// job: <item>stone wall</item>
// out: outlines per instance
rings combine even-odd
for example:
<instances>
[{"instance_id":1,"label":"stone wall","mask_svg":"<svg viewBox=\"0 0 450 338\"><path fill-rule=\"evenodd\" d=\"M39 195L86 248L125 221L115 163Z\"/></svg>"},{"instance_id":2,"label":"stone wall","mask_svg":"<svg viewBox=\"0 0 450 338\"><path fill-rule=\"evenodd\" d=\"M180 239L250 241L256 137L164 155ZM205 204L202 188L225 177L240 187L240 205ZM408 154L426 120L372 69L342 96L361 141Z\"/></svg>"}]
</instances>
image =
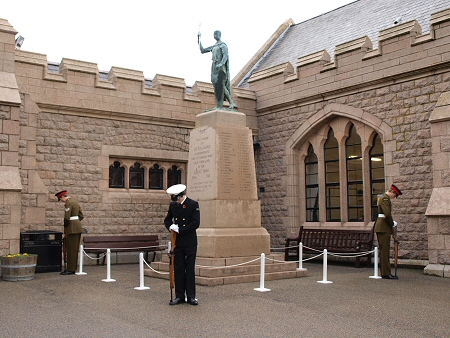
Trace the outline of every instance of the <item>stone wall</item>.
<instances>
[{"instance_id":1,"label":"stone wall","mask_svg":"<svg viewBox=\"0 0 450 338\"><path fill-rule=\"evenodd\" d=\"M113 234L124 233L158 233L163 231L162 221L165 215L169 200L165 191L159 191L132 189L108 189L109 167L112 163L108 155L115 157L128 157L136 159L151 158L159 159L164 151L164 160L182 161L186 162L186 155L178 155L186 153L189 145L189 129L150 125L134 122L116 121L50 113L39 113L37 139L37 165L39 175L50 192L46 210L46 225L53 229L61 229L62 205L56 202L53 193L66 188L70 195L78 199L85 213L83 225L89 233ZM144 154L147 149L148 155Z\"/></svg>"},{"instance_id":2,"label":"stone wall","mask_svg":"<svg viewBox=\"0 0 450 338\"><path fill-rule=\"evenodd\" d=\"M378 49L374 49L370 40L365 37L336 46L335 58L332 62L327 51L321 51L298 59L295 67L289 63L283 64L254 73L249 80L250 89L256 92L260 150L257 155L257 172L262 208L263 225L272 235L272 246L282 246L286 235L295 235L300 225L309 225L299 222L298 214L303 209L297 205L304 191L300 191L299 164L293 154L301 147L300 135L317 133L320 123L327 123L334 118L344 116L350 120L368 124L381 135L385 152L386 185L393 183L399 184L404 192L403 196L394 202L394 216L399 222L400 242L400 257L405 260L425 261L429 258L426 209L435 183L433 173L432 138L429 119L441 94L450 89L450 9L432 15L430 34L421 35L421 28L416 21L408 22L380 32ZM337 226L322 221L318 226ZM343 222L340 226L356 225ZM381 124L389 126L386 130ZM372 121L379 121L375 126ZM365 227L370 223L365 220Z\"/></svg>"},{"instance_id":3,"label":"stone wall","mask_svg":"<svg viewBox=\"0 0 450 338\"><path fill-rule=\"evenodd\" d=\"M213 86L209 83L196 82L192 88L187 88L184 79L157 74L154 79L146 79L141 71L113 67L107 72L100 72L95 63L64 58L59 65L49 67L46 55L16 49L14 43L16 31L7 20L0 19L0 152L0 199L3 203L0 209L0 254L19 251L20 232L28 230L62 230L63 209L54 196L57 191L67 189L70 195L79 200L86 216L82 226L90 233L120 234L161 233L161 240L167 239L167 232L162 225L169 201L165 190L137 189L109 189L109 166L118 158L128 168L136 162L145 162L147 174L149 163L162 163L166 169L176 164L182 171L183 183L187 183L186 178L190 130L194 128L195 116L215 106ZM246 114L247 126L257 133L257 121L254 111L256 98L252 91L234 88L233 98L239 110Z\"/></svg>"},{"instance_id":4,"label":"stone wall","mask_svg":"<svg viewBox=\"0 0 450 338\"><path fill-rule=\"evenodd\" d=\"M21 112L23 109L23 102L20 96L17 82L14 75L14 52L15 48L14 35L17 33L9 23L5 20L0 20L0 255L19 252L20 238L21 208L21 194L22 186L19 165L20 158L19 153L19 147L21 131Z\"/></svg>"}]
</instances>

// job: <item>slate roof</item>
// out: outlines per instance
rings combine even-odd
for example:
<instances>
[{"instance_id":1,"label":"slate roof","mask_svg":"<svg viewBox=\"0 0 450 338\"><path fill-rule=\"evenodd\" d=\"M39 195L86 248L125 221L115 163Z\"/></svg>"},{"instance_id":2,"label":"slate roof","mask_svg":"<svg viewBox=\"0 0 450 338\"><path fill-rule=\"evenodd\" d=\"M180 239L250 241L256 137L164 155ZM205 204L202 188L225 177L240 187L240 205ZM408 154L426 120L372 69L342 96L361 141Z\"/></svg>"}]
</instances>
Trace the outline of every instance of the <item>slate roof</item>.
<instances>
[{"instance_id":1,"label":"slate roof","mask_svg":"<svg viewBox=\"0 0 450 338\"><path fill-rule=\"evenodd\" d=\"M378 35L381 30L394 26L394 23L399 17L402 23L416 19L422 28L422 33L429 32L429 22L431 14L445 9L450 8L450 0L358 0L321 15L291 26L284 32L239 84L239 87L248 88L247 80L253 72L266 69L289 61L295 67L298 58L326 49L333 61L335 46L367 35L373 43L373 48L378 49Z\"/></svg>"}]
</instances>

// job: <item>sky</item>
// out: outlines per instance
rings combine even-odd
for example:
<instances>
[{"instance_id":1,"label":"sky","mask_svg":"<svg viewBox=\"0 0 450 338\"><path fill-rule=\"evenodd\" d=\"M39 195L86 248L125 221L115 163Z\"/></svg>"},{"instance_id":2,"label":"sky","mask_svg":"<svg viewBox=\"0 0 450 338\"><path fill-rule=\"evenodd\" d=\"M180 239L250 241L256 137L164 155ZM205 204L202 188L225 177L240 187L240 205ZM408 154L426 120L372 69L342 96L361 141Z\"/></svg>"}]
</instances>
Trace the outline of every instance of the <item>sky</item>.
<instances>
[{"instance_id":1,"label":"sky","mask_svg":"<svg viewBox=\"0 0 450 338\"><path fill-rule=\"evenodd\" d=\"M172 76L184 79L187 86L191 86L197 81L210 82L211 53L201 54L197 42L197 35L200 29L203 48L215 44L213 34L216 29L222 31L222 39L227 45L229 50L231 79L237 74L285 20L292 18L295 23L299 23L347 4L355 0L288 0L266 1L244 0L213 1L209 0L130 0L126 1L84 0L65 1L43 0L2 0L0 7L0 18L6 19L24 39L22 50L47 55L47 61L60 63L65 58L96 63L100 71L109 71L112 66L141 71L146 79L153 79L156 74Z\"/></svg>"}]
</instances>

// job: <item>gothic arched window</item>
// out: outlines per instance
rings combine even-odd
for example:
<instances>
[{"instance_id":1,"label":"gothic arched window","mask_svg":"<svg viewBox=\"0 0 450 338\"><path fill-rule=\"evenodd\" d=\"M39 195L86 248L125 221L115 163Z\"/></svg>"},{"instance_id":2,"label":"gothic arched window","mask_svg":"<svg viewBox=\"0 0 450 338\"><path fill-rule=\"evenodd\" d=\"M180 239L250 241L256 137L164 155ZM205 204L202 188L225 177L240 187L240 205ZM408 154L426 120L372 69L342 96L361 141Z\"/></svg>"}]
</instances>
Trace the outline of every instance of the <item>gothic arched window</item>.
<instances>
[{"instance_id":1,"label":"gothic arched window","mask_svg":"<svg viewBox=\"0 0 450 338\"><path fill-rule=\"evenodd\" d=\"M154 164L153 167L150 168L149 173L149 179L150 183L149 187L150 189L161 190L163 189L163 176L164 171L158 164Z\"/></svg>"},{"instance_id":2,"label":"gothic arched window","mask_svg":"<svg viewBox=\"0 0 450 338\"><path fill-rule=\"evenodd\" d=\"M305 173L306 195L306 222L317 222L319 219L319 198L318 165L318 161L317 156L314 152L312 145L310 145L308 149L308 155L305 159Z\"/></svg>"},{"instance_id":3,"label":"gothic arched window","mask_svg":"<svg viewBox=\"0 0 450 338\"><path fill-rule=\"evenodd\" d=\"M349 136L346 141L346 157L347 179L348 212L348 221L364 221L364 212L363 189L363 178L362 159L361 138L357 133L354 125L351 125Z\"/></svg>"},{"instance_id":4,"label":"gothic arched window","mask_svg":"<svg viewBox=\"0 0 450 338\"><path fill-rule=\"evenodd\" d=\"M378 195L382 195L385 190L385 183L384 160L383 147L378 133L374 138L372 147L370 151L370 162L371 184L371 194L372 208L371 212L372 216L372 221L375 221L377 219L378 211L377 203L378 199Z\"/></svg>"},{"instance_id":5,"label":"gothic arched window","mask_svg":"<svg viewBox=\"0 0 450 338\"><path fill-rule=\"evenodd\" d=\"M333 129L330 129L327 140L324 146L325 179L326 203L326 221L341 221L340 209L340 183L339 160L339 145L337 140L334 136Z\"/></svg>"},{"instance_id":6,"label":"gothic arched window","mask_svg":"<svg viewBox=\"0 0 450 338\"><path fill-rule=\"evenodd\" d=\"M182 173L176 165L173 165L168 171L168 187L172 186L173 185L182 183L181 180Z\"/></svg>"},{"instance_id":7,"label":"gothic arched window","mask_svg":"<svg viewBox=\"0 0 450 338\"><path fill-rule=\"evenodd\" d=\"M109 187L112 188L124 188L125 184L124 180L125 176L125 168L121 165L119 161L114 161L113 165L109 167Z\"/></svg>"},{"instance_id":8,"label":"gothic arched window","mask_svg":"<svg viewBox=\"0 0 450 338\"><path fill-rule=\"evenodd\" d=\"M133 165L135 166L130 167L129 178L129 187L135 189L144 189L144 168L141 168L141 164L137 162Z\"/></svg>"}]
</instances>

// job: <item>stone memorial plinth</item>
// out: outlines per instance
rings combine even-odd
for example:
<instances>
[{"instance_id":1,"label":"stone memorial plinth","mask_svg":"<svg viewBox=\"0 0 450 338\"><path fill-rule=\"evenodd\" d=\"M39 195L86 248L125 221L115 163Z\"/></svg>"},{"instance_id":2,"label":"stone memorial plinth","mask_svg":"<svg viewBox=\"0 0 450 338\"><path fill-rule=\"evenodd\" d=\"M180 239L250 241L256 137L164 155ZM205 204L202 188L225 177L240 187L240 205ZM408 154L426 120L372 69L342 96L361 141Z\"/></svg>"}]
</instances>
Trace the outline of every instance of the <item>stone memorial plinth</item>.
<instances>
[{"instance_id":1,"label":"stone memorial plinth","mask_svg":"<svg viewBox=\"0 0 450 338\"><path fill-rule=\"evenodd\" d=\"M270 253L270 235L261 225L261 210L258 198L252 136L251 130L246 127L246 116L242 113L226 110L212 110L197 115L195 128L190 135L190 140L187 187L187 195L199 202L201 219L200 226L197 230L198 244L196 267L196 284L209 286L260 281L260 258L262 253L266 254L265 280L303 277L307 275L307 269L297 269L296 262L284 262L284 253ZM152 269L145 269L145 276L169 279L169 274L162 274L157 271L169 271L169 258L163 254L161 262L151 262Z\"/></svg>"},{"instance_id":2,"label":"stone memorial plinth","mask_svg":"<svg viewBox=\"0 0 450 338\"><path fill-rule=\"evenodd\" d=\"M225 110L212 110L197 115L195 129L191 131L188 168L188 181L187 195L199 202L201 213L201 224L197 232L199 244L197 256L215 258L262 255L270 253L270 235L261 225L260 201L258 200L252 136L251 130L246 127L246 115L240 112Z\"/></svg>"}]
</instances>

